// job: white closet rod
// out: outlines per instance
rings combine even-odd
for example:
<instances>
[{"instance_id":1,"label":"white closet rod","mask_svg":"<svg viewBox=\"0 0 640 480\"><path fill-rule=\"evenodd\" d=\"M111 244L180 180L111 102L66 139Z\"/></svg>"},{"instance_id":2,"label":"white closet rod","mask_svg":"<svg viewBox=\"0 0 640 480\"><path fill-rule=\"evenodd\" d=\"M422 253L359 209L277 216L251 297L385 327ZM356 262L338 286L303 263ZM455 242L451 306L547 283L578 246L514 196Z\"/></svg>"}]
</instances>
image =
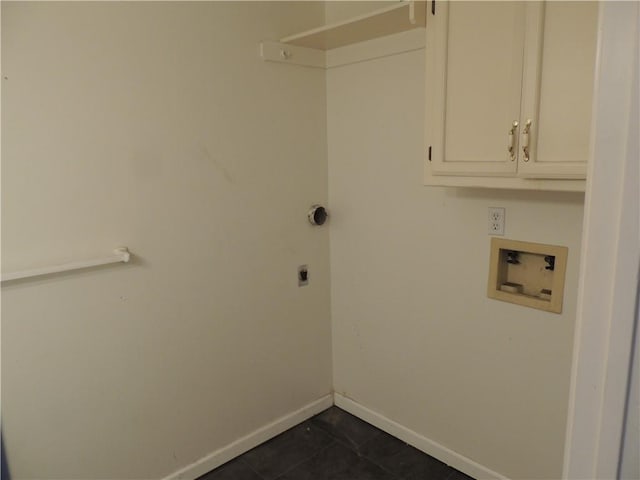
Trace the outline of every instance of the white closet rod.
<instances>
[{"instance_id":1,"label":"white closet rod","mask_svg":"<svg viewBox=\"0 0 640 480\"><path fill-rule=\"evenodd\" d=\"M127 247L122 247L114 249L112 256L96 259L69 263L53 266L20 271L6 274L2 274L1 279L2 282L19 279L44 275L48 274L87 268L97 266L121 262L125 263L129 262L131 255Z\"/></svg>"}]
</instances>

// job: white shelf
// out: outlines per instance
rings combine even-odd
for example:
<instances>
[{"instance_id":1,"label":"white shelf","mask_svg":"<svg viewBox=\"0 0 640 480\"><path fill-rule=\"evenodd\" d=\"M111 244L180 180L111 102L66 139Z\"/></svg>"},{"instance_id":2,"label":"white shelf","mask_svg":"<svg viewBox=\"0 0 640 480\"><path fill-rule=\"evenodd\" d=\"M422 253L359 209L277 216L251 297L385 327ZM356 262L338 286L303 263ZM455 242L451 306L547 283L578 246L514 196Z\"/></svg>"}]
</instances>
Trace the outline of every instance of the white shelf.
<instances>
[{"instance_id":1,"label":"white shelf","mask_svg":"<svg viewBox=\"0 0 640 480\"><path fill-rule=\"evenodd\" d=\"M300 33L288 36L281 39L279 43L320 50L330 50L339 47L426 26L426 2L421 0L413 1L401 1L396 5L379 9L372 12L343 21L330 24Z\"/></svg>"},{"instance_id":2,"label":"white shelf","mask_svg":"<svg viewBox=\"0 0 640 480\"><path fill-rule=\"evenodd\" d=\"M1 281L3 282L51 274L56 273L82 269L115 263L129 263L131 255L127 247L119 247L114 250L112 256L81 261L45 267L37 268L10 273L2 274Z\"/></svg>"}]
</instances>

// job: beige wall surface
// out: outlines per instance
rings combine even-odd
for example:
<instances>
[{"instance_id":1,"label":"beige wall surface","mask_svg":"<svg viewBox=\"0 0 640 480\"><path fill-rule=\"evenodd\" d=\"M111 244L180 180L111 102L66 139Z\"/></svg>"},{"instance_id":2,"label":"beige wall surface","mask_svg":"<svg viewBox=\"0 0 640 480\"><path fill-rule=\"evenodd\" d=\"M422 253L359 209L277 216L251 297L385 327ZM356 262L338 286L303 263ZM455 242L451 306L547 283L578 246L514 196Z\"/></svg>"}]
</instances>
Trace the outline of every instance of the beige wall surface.
<instances>
[{"instance_id":1,"label":"beige wall surface","mask_svg":"<svg viewBox=\"0 0 640 480\"><path fill-rule=\"evenodd\" d=\"M335 391L440 444L512 479L557 479L561 476L583 209L583 194L462 189L422 186L423 166L424 51L417 51L328 70L327 75L329 183L331 218L331 281ZM488 206L506 207L506 238L567 246L569 250L563 314L559 315L486 298L490 238L487 233Z\"/></svg>"},{"instance_id":2,"label":"beige wall surface","mask_svg":"<svg viewBox=\"0 0 640 480\"><path fill-rule=\"evenodd\" d=\"M325 13L327 23L332 23L344 21L350 18L367 14L375 10L392 6L398 3L399 0L362 0L356 1L330 0L326 2Z\"/></svg>"},{"instance_id":3,"label":"beige wall surface","mask_svg":"<svg viewBox=\"0 0 640 480\"><path fill-rule=\"evenodd\" d=\"M108 255L115 246L127 245L135 255L132 263L14 282L2 287L2 427L14 478L81 479L160 478L331 391L328 230L310 227L305 218L310 204L327 200L325 72L263 62L258 56L258 42L323 23L323 4L282 2L2 3L2 265L5 272ZM299 289L295 278L298 264L309 264L311 285Z\"/></svg>"}]
</instances>

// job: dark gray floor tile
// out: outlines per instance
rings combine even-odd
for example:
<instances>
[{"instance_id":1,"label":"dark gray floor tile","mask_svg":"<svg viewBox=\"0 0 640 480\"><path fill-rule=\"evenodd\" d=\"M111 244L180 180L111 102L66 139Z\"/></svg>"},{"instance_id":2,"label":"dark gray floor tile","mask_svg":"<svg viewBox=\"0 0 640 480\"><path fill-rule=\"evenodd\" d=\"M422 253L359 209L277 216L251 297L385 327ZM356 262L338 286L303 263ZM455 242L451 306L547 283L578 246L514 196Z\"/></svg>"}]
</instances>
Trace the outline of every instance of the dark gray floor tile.
<instances>
[{"instance_id":1,"label":"dark gray floor tile","mask_svg":"<svg viewBox=\"0 0 640 480\"><path fill-rule=\"evenodd\" d=\"M307 421L291 429L239 457L266 480L272 480L291 469L303 461L308 459L334 441L329 434Z\"/></svg>"},{"instance_id":2,"label":"dark gray floor tile","mask_svg":"<svg viewBox=\"0 0 640 480\"><path fill-rule=\"evenodd\" d=\"M311 422L328 432L331 435L348 446L354 448L358 447L381 433L379 429L337 407L332 407L328 409L312 418Z\"/></svg>"},{"instance_id":3,"label":"dark gray floor tile","mask_svg":"<svg viewBox=\"0 0 640 480\"><path fill-rule=\"evenodd\" d=\"M235 459L198 478L198 480L262 480L260 476L255 473L251 468L239 459Z\"/></svg>"},{"instance_id":4,"label":"dark gray floor tile","mask_svg":"<svg viewBox=\"0 0 640 480\"><path fill-rule=\"evenodd\" d=\"M278 478L278 480L399 480L395 476L364 458L357 455L354 451L339 443L335 443L313 457L299 465L293 470Z\"/></svg>"},{"instance_id":5,"label":"dark gray floor tile","mask_svg":"<svg viewBox=\"0 0 640 480\"><path fill-rule=\"evenodd\" d=\"M371 461L404 480L447 480L452 471L443 463L396 438L384 432L360 447L360 453Z\"/></svg>"},{"instance_id":6,"label":"dark gray floor tile","mask_svg":"<svg viewBox=\"0 0 640 480\"><path fill-rule=\"evenodd\" d=\"M471 477L461 472L450 467L451 472L447 480L476 480Z\"/></svg>"}]
</instances>

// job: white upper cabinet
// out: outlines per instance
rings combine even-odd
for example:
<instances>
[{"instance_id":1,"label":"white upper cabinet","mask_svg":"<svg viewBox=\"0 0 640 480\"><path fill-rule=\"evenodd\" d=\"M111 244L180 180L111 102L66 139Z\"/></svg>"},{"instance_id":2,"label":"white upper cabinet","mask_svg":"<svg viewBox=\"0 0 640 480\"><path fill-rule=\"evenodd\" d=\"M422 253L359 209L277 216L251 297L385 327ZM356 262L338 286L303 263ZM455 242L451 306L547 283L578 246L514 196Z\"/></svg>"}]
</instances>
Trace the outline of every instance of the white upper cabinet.
<instances>
[{"instance_id":1,"label":"white upper cabinet","mask_svg":"<svg viewBox=\"0 0 640 480\"><path fill-rule=\"evenodd\" d=\"M588 155L596 48L598 6L595 2L461 2L436 2L435 15L430 10L427 15L426 137L427 141L426 184L565 190L583 190Z\"/></svg>"},{"instance_id":2,"label":"white upper cabinet","mask_svg":"<svg viewBox=\"0 0 640 480\"><path fill-rule=\"evenodd\" d=\"M598 7L596 2L535 2L527 5L527 25L526 38L531 40L526 43L523 85L522 122L532 120L530 138L529 161L522 161L518 169L523 176L543 178L585 178L589 146L595 69Z\"/></svg>"},{"instance_id":3,"label":"white upper cabinet","mask_svg":"<svg viewBox=\"0 0 640 480\"><path fill-rule=\"evenodd\" d=\"M512 175L516 173L516 163L511 161L506 149L508 126L520 119L520 109L524 37L524 3L518 2L493 3L483 2L453 2L449 4L439 3L435 21L427 27L428 62L433 66L428 82L427 94L431 97L432 105L427 111L433 120L432 160L434 171L441 174Z\"/></svg>"}]
</instances>

